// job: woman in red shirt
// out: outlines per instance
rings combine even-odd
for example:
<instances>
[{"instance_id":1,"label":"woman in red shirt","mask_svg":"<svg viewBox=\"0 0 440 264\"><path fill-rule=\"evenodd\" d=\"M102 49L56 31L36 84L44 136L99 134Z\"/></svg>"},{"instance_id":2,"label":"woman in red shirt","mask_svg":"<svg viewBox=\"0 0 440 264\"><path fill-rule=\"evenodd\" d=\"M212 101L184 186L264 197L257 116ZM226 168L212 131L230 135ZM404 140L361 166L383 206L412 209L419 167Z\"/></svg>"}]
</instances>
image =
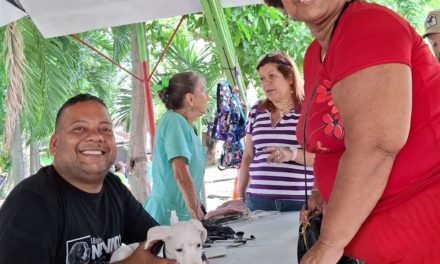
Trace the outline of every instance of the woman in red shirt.
<instances>
[{"instance_id":1,"label":"woman in red shirt","mask_svg":"<svg viewBox=\"0 0 440 264\"><path fill-rule=\"evenodd\" d=\"M440 66L422 39L406 21L394 12L380 5L358 1L332 0L264 0L267 4L281 9L296 21L306 22L315 38L307 50L304 62L305 96L297 136L308 151L315 153L314 173L316 185L326 205L319 241L304 257L300 263L336 263L343 253L370 263L431 263L440 260Z\"/></svg>"}]
</instances>

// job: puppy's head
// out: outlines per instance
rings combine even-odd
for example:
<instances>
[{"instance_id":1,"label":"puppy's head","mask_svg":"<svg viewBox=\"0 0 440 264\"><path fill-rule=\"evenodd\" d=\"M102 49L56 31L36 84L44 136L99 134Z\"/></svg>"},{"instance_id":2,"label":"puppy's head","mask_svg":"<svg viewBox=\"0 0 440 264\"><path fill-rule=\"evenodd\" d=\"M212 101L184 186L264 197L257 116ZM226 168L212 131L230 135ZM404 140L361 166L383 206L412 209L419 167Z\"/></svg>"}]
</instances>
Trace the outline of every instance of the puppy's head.
<instances>
[{"instance_id":1,"label":"puppy's head","mask_svg":"<svg viewBox=\"0 0 440 264\"><path fill-rule=\"evenodd\" d=\"M207 236L207 232L200 221L191 219L192 220L180 222L171 226L159 226L149 229L147 236L148 242L144 245L147 249L150 241L161 240L165 242L165 246L167 258L174 259L176 260L178 264L202 264L202 245Z\"/></svg>"}]
</instances>

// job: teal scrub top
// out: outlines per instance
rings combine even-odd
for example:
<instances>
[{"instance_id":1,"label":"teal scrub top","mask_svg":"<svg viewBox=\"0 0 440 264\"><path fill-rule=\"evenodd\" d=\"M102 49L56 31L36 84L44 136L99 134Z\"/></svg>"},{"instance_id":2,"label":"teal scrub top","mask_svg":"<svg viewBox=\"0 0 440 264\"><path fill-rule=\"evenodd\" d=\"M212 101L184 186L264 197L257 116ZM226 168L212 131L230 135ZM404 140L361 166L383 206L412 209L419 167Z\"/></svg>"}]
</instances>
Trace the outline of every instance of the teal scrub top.
<instances>
[{"instance_id":1,"label":"teal scrub top","mask_svg":"<svg viewBox=\"0 0 440 264\"><path fill-rule=\"evenodd\" d=\"M204 176L206 160L206 152L194 130L188 123L184 117L173 111L169 111L164 114L157 127L154 143L152 169L152 173L153 185L151 194L146 201L144 207L146 211L162 225L170 225L170 219L171 211L175 210L180 221L189 220L191 217L187 209L181 192L177 185L173 172L172 165L172 159L178 157L184 157L187 161L197 197L199 199Z\"/></svg>"}]
</instances>

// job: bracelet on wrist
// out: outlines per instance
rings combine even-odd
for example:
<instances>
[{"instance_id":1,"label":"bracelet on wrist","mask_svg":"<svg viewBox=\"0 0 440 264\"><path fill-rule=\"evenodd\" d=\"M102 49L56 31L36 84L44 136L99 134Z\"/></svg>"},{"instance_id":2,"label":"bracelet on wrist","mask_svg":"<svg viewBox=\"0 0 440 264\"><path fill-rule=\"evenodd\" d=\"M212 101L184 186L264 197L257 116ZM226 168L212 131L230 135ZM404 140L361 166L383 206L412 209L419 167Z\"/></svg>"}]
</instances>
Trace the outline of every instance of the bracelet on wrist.
<instances>
[{"instance_id":1,"label":"bracelet on wrist","mask_svg":"<svg viewBox=\"0 0 440 264\"><path fill-rule=\"evenodd\" d=\"M297 157L298 153L298 149L295 147L289 147L292 152L292 154L290 158L290 161L295 161Z\"/></svg>"}]
</instances>

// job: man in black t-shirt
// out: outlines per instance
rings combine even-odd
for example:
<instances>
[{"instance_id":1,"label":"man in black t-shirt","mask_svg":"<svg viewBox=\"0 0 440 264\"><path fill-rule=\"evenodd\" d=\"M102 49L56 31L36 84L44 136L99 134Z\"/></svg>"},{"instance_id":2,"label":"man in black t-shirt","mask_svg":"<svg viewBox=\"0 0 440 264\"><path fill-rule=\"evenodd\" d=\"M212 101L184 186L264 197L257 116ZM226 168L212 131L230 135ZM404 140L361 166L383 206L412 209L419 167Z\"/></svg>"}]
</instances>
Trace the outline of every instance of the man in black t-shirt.
<instances>
[{"instance_id":1,"label":"man in black t-shirt","mask_svg":"<svg viewBox=\"0 0 440 264\"><path fill-rule=\"evenodd\" d=\"M64 263L68 264L91 263L108 263L112 253L123 243L128 244L145 240L148 229L158 224L135 199L130 192L109 169L116 159L116 147L111 120L106 106L99 98L85 94L70 98L59 110L56 120L55 133L51 136L49 149L54 158L52 166L42 168L34 175L21 182L9 195L0 210L0 263ZM129 258L121 263L169 264L176 262L157 257L148 250L143 250L143 244Z\"/></svg>"}]
</instances>

